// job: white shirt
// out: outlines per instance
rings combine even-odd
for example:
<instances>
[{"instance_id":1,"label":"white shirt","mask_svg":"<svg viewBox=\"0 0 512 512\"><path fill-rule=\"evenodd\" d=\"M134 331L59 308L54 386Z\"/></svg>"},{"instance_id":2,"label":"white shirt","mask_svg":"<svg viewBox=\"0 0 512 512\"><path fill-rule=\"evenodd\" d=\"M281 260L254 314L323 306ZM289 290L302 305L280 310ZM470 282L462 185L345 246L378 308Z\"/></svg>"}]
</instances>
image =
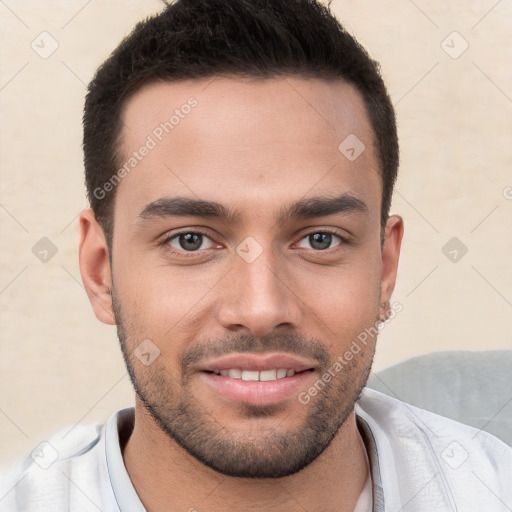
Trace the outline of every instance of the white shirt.
<instances>
[{"instance_id":1,"label":"white shirt","mask_svg":"<svg viewBox=\"0 0 512 512\"><path fill-rule=\"evenodd\" d=\"M355 408L357 423L366 447L371 471L371 476L364 487L372 493L363 492L355 510L379 512L508 512L512 511L512 448L490 434L412 406L365 387ZM144 512L144 508L130 480L123 461L119 439L129 435L133 427L134 411L131 407L114 413L104 426L78 426L69 433L62 432L54 436L15 467L5 481L0 494L0 510L7 512L59 512L63 511L92 512ZM190 508L202 509L191 497Z\"/></svg>"}]
</instances>

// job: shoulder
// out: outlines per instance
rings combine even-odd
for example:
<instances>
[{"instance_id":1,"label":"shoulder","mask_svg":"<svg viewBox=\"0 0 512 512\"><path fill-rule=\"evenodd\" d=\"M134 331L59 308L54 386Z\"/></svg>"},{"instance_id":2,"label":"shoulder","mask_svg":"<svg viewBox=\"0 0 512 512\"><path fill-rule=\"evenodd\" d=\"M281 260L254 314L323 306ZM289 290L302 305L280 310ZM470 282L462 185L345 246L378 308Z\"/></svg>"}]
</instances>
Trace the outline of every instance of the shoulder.
<instances>
[{"instance_id":1,"label":"shoulder","mask_svg":"<svg viewBox=\"0 0 512 512\"><path fill-rule=\"evenodd\" d=\"M455 436L459 439L469 439L474 447L489 448L510 457L512 453L512 448L496 437L484 431L412 405L369 388L364 388L356 407L356 413L369 418L392 436L394 431L397 434L411 432L418 434L436 444Z\"/></svg>"},{"instance_id":2,"label":"shoulder","mask_svg":"<svg viewBox=\"0 0 512 512\"><path fill-rule=\"evenodd\" d=\"M483 431L406 403L369 388L365 388L356 406L356 415L365 422L371 431L379 455L379 459L383 458L382 471L394 467L404 480L426 480L430 476L434 479L440 493L446 496L449 502L464 506L472 507L476 504L495 505L495 510L503 510L503 503L512 506L512 492L510 484L512 477L512 448L497 438Z\"/></svg>"},{"instance_id":3,"label":"shoulder","mask_svg":"<svg viewBox=\"0 0 512 512\"><path fill-rule=\"evenodd\" d=\"M101 443L105 426L97 425L79 425L58 432L39 444L28 454L17 462L2 480L0 509L9 512L31 510L68 510L70 496L82 489L89 493L91 474L100 479L106 468L103 460ZM83 510L89 510L91 503ZM90 499L94 501L93 491Z\"/></svg>"}]
</instances>

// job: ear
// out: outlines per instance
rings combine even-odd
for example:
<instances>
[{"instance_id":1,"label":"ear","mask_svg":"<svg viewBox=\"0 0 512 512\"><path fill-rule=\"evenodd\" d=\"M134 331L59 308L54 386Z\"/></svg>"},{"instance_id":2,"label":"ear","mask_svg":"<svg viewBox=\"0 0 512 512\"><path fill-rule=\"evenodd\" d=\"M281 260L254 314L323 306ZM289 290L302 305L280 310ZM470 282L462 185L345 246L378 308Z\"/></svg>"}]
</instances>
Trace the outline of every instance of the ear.
<instances>
[{"instance_id":1,"label":"ear","mask_svg":"<svg viewBox=\"0 0 512 512\"><path fill-rule=\"evenodd\" d=\"M93 210L89 208L80 213L79 222L79 263L82 280L96 317L103 323L115 325L115 320L110 292L112 284L107 241L103 230L96 219Z\"/></svg>"},{"instance_id":2,"label":"ear","mask_svg":"<svg viewBox=\"0 0 512 512\"><path fill-rule=\"evenodd\" d=\"M397 215L393 215L388 218L385 229L385 239L382 251L382 266L381 289L381 303L385 305L383 308L386 313L389 308L389 302L395 286L401 243L404 231L403 219Z\"/></svg>"}]
</instances>

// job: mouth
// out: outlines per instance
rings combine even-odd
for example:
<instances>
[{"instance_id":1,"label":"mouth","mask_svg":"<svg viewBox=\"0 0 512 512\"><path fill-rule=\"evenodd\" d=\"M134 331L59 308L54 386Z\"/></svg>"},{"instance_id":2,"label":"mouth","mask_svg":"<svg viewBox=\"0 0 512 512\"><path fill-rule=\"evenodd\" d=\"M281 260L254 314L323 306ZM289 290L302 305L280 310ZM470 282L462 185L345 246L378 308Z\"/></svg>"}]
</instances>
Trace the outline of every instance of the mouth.
<instances>
[{"instance_id":1,"label":"mouth","mask_svg":"<svg viewBox=\"0 0 512 512\"><path fill-rule=\"evenodd\" d=\"M210 371L206 370L206 373L209 373L225 377L242 380L247 382L256 381L267 382L287 378L299 373L313 371L313 369L308 369L296 372L294 369L288 369L284 368L263 370L264 371L252 370L243 370L240 368L233 368L231 369L227 369Z\"/></svg>"},{"instance_id":2,"label":"mouth","mask_svg":"<svg viewBox=\"0 0 512 512\"><path fill-rule=\"evenodd\" d=\"M245 354L237 354L209 362L200 369L199 374L201 378L215 394L227 400L254 405L270 405L289 399L299 393L301 389L305 390L315 371L315 365L308 361L282 354L253 355Z\"/></svg>"}]
</instances>

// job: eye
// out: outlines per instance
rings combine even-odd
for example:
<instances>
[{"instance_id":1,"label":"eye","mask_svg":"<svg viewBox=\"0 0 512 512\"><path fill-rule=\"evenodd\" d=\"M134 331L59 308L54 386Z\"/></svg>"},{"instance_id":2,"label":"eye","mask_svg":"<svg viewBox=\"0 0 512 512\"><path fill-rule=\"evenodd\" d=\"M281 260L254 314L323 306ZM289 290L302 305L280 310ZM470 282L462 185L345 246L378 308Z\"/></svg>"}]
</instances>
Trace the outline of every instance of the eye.
<instances>
[{"instance_id":1,"label":"eye","mask_svg":"<svg viewBox=\"0 0 512 512\"><path fill-rule=\"evenodd\" d=\"M178 233L166 239L163 243L169 245L173 248L179 251L195 252L201 249L207 249L214 246L214 242L204 234L199 232L181 232L183 233Z\"/></svg>"},{"instance_id":2,"label":"eye","mask_svg":"<svg viewBox=\"0 0 512 512\"><path fill-rule=\"evenodd\" d=\"M332 248L332 244L337 238L338 242L336 246L341 244L344 240L343 238L335 233L327 231L323 231L319 232L311 233L302 239L299 243L299 247L305 248L309 248L320 251Z\"/></svg>"}]
</instances>

